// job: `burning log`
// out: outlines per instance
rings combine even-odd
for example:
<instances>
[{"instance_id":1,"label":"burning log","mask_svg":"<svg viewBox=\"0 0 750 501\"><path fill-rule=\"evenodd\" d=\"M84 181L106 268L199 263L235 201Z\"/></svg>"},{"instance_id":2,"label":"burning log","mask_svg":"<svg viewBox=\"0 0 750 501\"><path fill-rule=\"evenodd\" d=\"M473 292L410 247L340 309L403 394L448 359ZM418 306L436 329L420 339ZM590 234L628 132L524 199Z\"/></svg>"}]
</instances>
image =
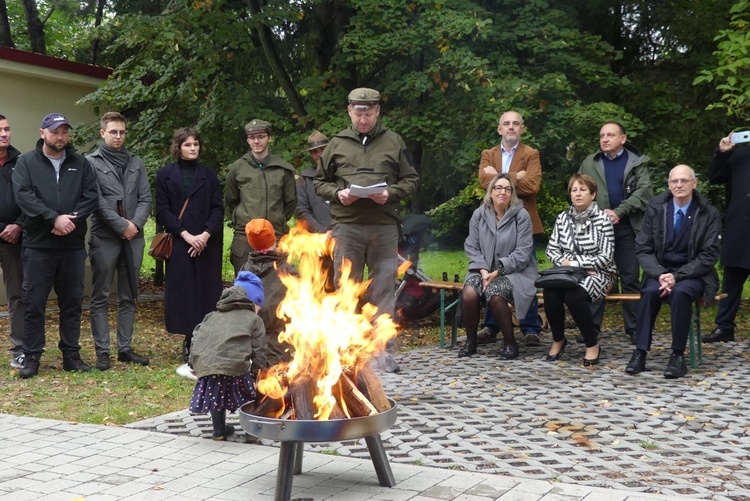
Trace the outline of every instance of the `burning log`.
<instances>
[{"instance_id":1,"label":"burning log","mask_svg":"<svg viewBox=\"0 0 750 501\"><path fill-rule=\"evenodd\" d=\"M390 409L391 407L380 381L372 366L368 363L363 365L357 372L357 387L367 398L379 412L384 412Z\"/></svg>"},{"instance_id":2,"label":"burning log","mask_svg":"<svg viewBox=\"0 0 750 501\"><path fill-rule=\"evenodd\" d=\"M315 389L315 383L309 379L298 380L290 389L289 392L291 396L291 403L295 419L302 420L313 420L316 412L314 403Z\"/></svg>"},{"instance_id":3,"label":"burning log","mask_svg":"<svg viewBox=\"0 0 750 501\"><path fill-rule=\"evenodd\" d=\"M284 412L285 405L283 399L275 399L264 396L256 405L254 412L257 416L273 417L277 417Z\"/></svg>"},{"instance_id":4,"label":"burning log","mask_svg":"<svg viewBox=\"0 0 750 501\"><path fill-rule=\"evenodd\" d=\"M344 403L349 412L350 417L356 417L369 416L378 413L377 409L370 402L354 384L352 380L345 374L342 374L339 380L341 391L341 396Z\"/></svg>"}]
</instances>

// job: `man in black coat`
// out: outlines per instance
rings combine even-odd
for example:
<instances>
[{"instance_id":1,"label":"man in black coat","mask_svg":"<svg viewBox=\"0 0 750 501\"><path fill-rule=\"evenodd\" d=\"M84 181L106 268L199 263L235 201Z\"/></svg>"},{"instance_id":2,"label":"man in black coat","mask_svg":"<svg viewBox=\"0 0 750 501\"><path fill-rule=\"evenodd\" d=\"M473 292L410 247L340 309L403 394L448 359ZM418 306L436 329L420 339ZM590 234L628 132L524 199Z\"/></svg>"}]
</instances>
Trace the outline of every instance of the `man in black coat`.
<instances>
[{"instance_id":1,"label":"man in black coat","mask_svg":"<svg viewBox=\"0 0 750 501\"><path fill-rule=\"evenodd\" d=\"M718 289L718 276L715 269L720 250L721 219L718 210L696 191L697 181L693 169L686 165L678 165L670 171L668 182L669 190L652 199L647 208L641 231L636 239L637 258L645 276L642 285L636 325L636 348L625 370L629 374L638 374L646 369L646 354L650 350L655 320L664 301L668 301L671 307L672 351L664 376L668 378L682 378L687 372L684 354L690 326L693 302L703 296L709 301L713 299Z\"/></svg>"},{"instance_id":2,"label":"man in black coat","mask_svg":"<svg viewBox=\"0 0 750 501\"><path fill-rule=\"evenodd\" d=\"M710 161L708 168L708 179L713 184L726 183L727 203L725 231L721 259L724 269L723 290L728 296L720 301L715 321L717 327L707 336L702 339L704 343L735 341L735 319L739 306L744 283L750 274L750 209L750 147L735 147L730 135L721 139L718 147Z\"/></svg>"},{"instance_id":3,"label":"man in black coat","mask_svg":"<svg viewBox=\"0 0 750 501\"><path fill-rule=\"evenodd\" d=\"M23 218L21 211L16 202L13 191L12 174L20 152L10 144L11 138L11 129L8 119L0 114L0 267L2 268L4 284L6 291L10 321L9 337L11 344L10 350L12 354L11 367L21 369L24 365L24 358L22 346L23 321L22 282L23 278L21 256L21 225Z\"/></svg>"},{"instance_id":4,"label":"man in black coat","mask_svg":"<svg viewBox=\"0 0 750 501\"><path fill-rule=\"evenodd\" d=\"M53 113L44 117L40 130L40 138L35 149L20 156L13 173L14 190L17 202L24 214L22 243L24 323L23 348L26 366L18 373L21 378L29 378L38 374L41 356L45 345L45 317L47 299L54 285L60 314L59 326L60 340L58 345L63 355L63 369L67 371L90 371L91 367L81 360L79 343L84 287L83 283L86 257L85 242L87 219L98 206L97 178L89 162L69 144L70 123L62 114Z\"/></svg>"}]
</instances>

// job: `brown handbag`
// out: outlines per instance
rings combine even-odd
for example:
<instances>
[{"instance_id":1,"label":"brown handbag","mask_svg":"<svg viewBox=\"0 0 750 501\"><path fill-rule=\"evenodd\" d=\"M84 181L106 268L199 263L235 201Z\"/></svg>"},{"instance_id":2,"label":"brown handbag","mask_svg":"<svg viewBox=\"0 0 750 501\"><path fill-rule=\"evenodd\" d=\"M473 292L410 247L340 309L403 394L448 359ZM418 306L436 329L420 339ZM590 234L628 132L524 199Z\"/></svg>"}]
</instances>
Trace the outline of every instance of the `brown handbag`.
<instances>
[{"instance_id":1,"label":"brown handbag","mask_svg":"<svg viewBox=\"0 0 750 501\"><path fill-rule=\"evenodd\" d=\"M173 244L173 235L168 232L161 232L155 234L151 243L148 254L157 260L168 260L171 256ZM189 200L189 196L185 201L178 217L178 221L181 220Z\"/></svg>"}]
</instances>

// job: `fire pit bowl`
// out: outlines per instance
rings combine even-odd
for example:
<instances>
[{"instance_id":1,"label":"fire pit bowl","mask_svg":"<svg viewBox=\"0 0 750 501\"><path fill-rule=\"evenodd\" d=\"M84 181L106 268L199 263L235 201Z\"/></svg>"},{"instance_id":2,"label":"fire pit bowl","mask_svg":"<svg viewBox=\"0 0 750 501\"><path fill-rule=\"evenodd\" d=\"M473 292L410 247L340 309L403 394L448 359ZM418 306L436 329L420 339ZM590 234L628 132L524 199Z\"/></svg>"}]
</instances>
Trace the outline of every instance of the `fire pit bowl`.
<instances>
[{"instance_id":1,"label":"fire pit bowl","mask_svg":"<svg viewBox=\"0 0 750 501\"><path fill-rule=\"evenodd\" d=\"M302 472L303 447L305 442L334 442L364 438L366 443L381 486L392 487L396 485L391 468L379 434L387 430L395 423L397 415L397 405L394 400L388 399L391 405L389 410L370 416L345 419L321 420L298 420L280 419L258 416L252 413L254 404L245 404L239 410L240 425L249 435L281 442L275 496L274 501L289 501L292 489L293 476Z\"/></svg>"}]
</instances>

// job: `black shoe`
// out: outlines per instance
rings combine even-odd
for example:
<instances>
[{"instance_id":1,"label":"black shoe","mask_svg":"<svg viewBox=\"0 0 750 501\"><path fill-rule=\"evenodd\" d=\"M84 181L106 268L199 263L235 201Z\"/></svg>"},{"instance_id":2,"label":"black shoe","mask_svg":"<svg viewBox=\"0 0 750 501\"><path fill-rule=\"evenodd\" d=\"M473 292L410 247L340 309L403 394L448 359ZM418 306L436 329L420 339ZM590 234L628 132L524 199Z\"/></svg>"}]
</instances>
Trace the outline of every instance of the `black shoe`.
<instances>
[{"instance_id":1,"label":"black shoe","mask_svg":"<svg viewBox=\"0 0 750 501\"><path fill-rule=\"evenodd\" d=\"M560 356L562 355L568 343L567 339L565 336L563 339L562 346L559 352L555 355L549 354L546 356L545 361L549 361L550 362L559 360Z\"/></svg>"},{"instance_id":2,"label":"black shoe","mask_svg":"<svg viewBox=\"0 0 750 501\"><path fill-rule=\"evenodd\" d=\"M535 333L530 333L525 335L525 339L526 345L531 347L536 346L541 346L542 343L539 334Z\"/></svg>"},{"instance_id":3,"label":"black shoe","mask_svg":"<svg viewBox=\"0 0 750 501\"><path fill-rule=\"evenodd\" d=\"M119 362L130 363L145 366L149 366L149 360L147 357L137 354L132 350L119 351L117 357Z\"/></svg>"},{"instance_id":4,"label":"black shoe","mask_svg":"<svg viewBox=\"0 0 750 501\"><path fill-rule=\"evenodd\" d=\"M108 353L101 353L97 355L95 366L97 370L104 371L109 370L111 366L110 358Z\"/></svg>"},{"instance_id":5,"label":"black shoe","mask_svg":"<svg viewBox=\"0 0 750 501\"><path fill-rule=\"evenodd\" d=\"M684 355L680 355L673 353L670 357L666 370L664 372L664 377L670 379L682 378L688 373Z\"/></svg>"},{"instance_id":6,"label":"black shoe","mask_svg":"<svg viewBox=\"0 0 750 501\"><path fill-rule=\"evenodd\" d=\"M217 434L215 431L212 435L212 439L215 441L224 441L230 435L234 434L235 430L234 425L224 425L224 432Z\"/></svg>"},{"instance_id":7,"label":"black shoe","mask_svg":"<svg viewBox=\"0 0 750 501\"><path fill-rule=\"evenodd\" d=\"M519 354L519 349L517 343L505 345L500 355L501 359L509 360L516 359Z\"/></svg>"},{"instance_id":8,"label":"black shoe","mask_svg":"<svg viewBox=\"0 0 750 501\"><path fill-rule=\"evenodd\" d=\"M40 361L39 356L34 356L26 354L25 359L25 364L23 368L19 372L19 378L25 379L33 377L37 375L39 371Z\"/></svg>"},{"instance_id":9,"label":"black shoe","mask_svg":"<svg viewBox=\"0 0 750 501\"><path fill-rule=\"evenodd\" d=\"M68 371L74 371L87 372L91 371L91 367L85 363L81 360L79 352L74 352L63 355L63 370Z\"/></svg>"},{"instance_id":10,"label":"black shoe","mask_svg":"<svg viewBox=\"0 0 750 501\"><path fill-rule=\"evenodd\" d=\"M469 343L467 342L458 353L459 358L469 357L477 353L477 345L474 343Z\"/></svg>"},{"instance_id":11,"label":"black shoe","mask_svg":"<svg viewBox=\"0 0 750 501\"><path fill-rule=\"evenodd\" d=\"M633 375L638 374L646 370L646 359L647 355L646 352L636 349L633 354L625 369L625 372Z\"/></svg>"},{"instance_id":12,"label":"black shoe","mask_svg":"<svg viewBox=\"0 0 750 501\"><path fill-rule=\"evenodd\" d=\"M188 363L189 359L190 351L190 345L187 335L183 341L182 358L184 363Z\"/></svg>"},{"instance_id":13,"label":"black shoe","mask_svg":"<svg viewBox=\"0 0 750 501\"><path fill-rule=\"evenodd\" d=\"M726 332L717 327L708 336L701 338L704 343L728 342L732 342L736 340L733 332L731 333Z\"/></svg>"},{"instance_id":14,"label":"black shoe","mask_svg":"<svg viewBox=\"0 0 750 501\"><path fill-rule=\"evenodd\" d=\"M598 351L596 358L594 359L587 359L584 355L583 362L583 366L585 367L589 367L597 365L599 365L600 359L602 353L602 349L600 345Z\"/></svg>"}]
</instances>

